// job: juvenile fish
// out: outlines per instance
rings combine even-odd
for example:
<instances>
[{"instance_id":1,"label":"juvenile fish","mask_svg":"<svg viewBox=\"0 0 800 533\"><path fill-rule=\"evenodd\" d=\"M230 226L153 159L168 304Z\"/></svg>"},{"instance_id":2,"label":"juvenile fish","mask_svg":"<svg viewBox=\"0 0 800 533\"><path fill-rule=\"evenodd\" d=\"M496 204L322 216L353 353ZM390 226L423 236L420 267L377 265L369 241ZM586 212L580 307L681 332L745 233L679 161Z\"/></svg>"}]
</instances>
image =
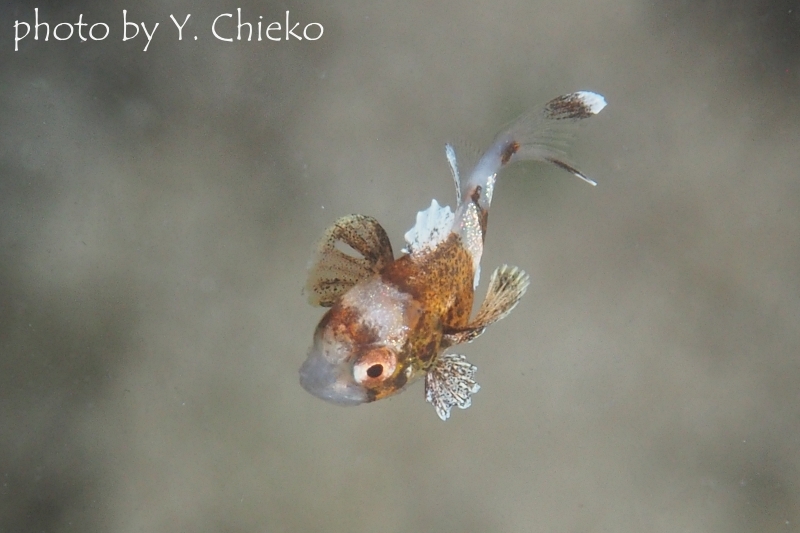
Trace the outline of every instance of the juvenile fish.
<instances>
[{"instance_id":1,"label":"juvenile fish","mask_svg":"<svg viewBox=\"0 0 800 533\"><path fill-rule=\"evenodd\" d=\"M343 405L355 405L382 399L402 391L415 380L424 377L426 398L441 419L446 421L453 407L468 408L479 386L474 379L476 368L461 355L446 352L449 347L474 340L491 324L510 314L529 285L529 276L517 267L501 266L492 273L487 294L474 318L470 317L480 273L480 264L487 227L487 219L498 172L513 162L525 160L547 161L593 185L597 184L566 161L564 151L570 136L570 125L601 112L607 103L599 94L583 91L560 96L519 118L497 136L462 183L453 147L446 145L446 154L456 186L456 212L433 201L428 209L417 213L416 224L405 235L406 245L401 256L395 260L389 238L376 219L361 214L342 217L326 230L315 250L306 286L310 304L329 308L315 329L313 344L300 370L300 384L310 393L326 401Z\"/></svg>"}]
</instances>

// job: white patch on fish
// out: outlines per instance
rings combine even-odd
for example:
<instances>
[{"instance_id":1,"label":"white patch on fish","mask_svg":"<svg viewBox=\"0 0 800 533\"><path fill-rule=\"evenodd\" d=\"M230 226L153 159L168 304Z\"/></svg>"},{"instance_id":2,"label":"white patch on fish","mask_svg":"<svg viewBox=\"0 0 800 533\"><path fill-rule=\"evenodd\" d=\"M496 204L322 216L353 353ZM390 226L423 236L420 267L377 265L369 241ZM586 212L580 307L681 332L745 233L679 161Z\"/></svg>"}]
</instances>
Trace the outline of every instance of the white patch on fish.
<instances>
[{"instance_id":1,"label":"white patch on fish","mask_svg":"<svg viewBox=\"0 0 800 533\"><path fill-rule=\"evenodd\" d=\"M410 229L404 236L406 247L402 249L403 253L413 254L432 249L448 238L453 226L454 214L449 206L440 206L434 198L429 208L417 213L415 226Z\"/></svg>"}]
</instances>

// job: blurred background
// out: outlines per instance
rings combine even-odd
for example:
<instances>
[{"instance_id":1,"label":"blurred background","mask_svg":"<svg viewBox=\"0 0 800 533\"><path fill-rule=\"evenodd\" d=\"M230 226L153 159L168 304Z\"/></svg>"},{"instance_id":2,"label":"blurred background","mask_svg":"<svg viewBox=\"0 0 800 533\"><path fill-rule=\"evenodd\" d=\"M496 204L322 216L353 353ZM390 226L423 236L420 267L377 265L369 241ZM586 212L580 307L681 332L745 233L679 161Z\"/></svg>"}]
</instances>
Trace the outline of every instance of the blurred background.
<instances>
[{"instance_id":1,"label":"blurred background","mask_svg":"<svg viewBox=\"0 0 800 533\"><path fill-rule=\"evenodd\" d=\"M518 532L800 532L800 149L800 6L797 1L587 1L371 2L43 2L5 2L0 12L0 528L10 532ZM483 265L485 273L506 262L529 271L533 283L515 312L462 350L477 367L481 389L470 408L441 423L418 384L394 398L350 409L327 404L301 390L297 374L322 311L307 305L301 291L312 244L329 223L347 213L378 216L399 252L403 234L432 197L452 205L454 194L442 147L455 138L483 148L502 125L535 104L578 89L601 92L610 106L582 128L571 158L600 184L595 189L558 170L534 164L518 165L502 176L495 195ZM290 20L325 27L318 41L222 42L210 33L215 16L239 9L250 23ZM111 32L105 41L23 39L14 52L14 20L33 23L35 6L42 22L106 22ZM122 42L122 9L133 22L159 25L146 52L144 35ZM180 22L191 14L180 42L170 13ZM235 33L235 22L219 22L223 32Z\"/></svg>"}]
</instances>

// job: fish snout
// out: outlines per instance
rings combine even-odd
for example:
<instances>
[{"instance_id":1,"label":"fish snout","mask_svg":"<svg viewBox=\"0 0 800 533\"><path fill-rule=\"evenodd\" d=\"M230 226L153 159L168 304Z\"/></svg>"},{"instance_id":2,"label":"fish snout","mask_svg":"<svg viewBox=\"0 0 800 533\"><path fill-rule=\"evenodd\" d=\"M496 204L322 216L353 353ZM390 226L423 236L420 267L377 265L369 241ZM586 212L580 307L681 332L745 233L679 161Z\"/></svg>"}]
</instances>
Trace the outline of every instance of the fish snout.
<instances>
[{"instance_id":1,"label":"fish snout","mask_svg":"<svg viewBox=\"0 0 800 533\"><path fill-rule=\"evenodd\" d=\"M344 361L337 364L331 362L317 346L313 346L299 372L301 386L312 395L329 402L341 405L358 405L370 401L367 391L354 380L351 365Z\"/></svg>"}]
</instances>

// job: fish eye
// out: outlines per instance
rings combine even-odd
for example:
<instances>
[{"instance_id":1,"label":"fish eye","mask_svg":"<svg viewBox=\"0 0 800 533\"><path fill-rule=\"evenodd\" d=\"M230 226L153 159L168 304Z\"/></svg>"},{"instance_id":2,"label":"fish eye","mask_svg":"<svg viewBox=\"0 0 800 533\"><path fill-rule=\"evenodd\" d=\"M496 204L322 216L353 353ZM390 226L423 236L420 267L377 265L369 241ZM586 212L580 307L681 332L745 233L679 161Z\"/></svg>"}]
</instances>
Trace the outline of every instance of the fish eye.
<instances>
[{"instance_id":1,"label":"fish eye","mask_svg":"<svg viewBox=\"0 0 800 533\"><path fill-rule=\"evenodd\" d=\"M353 368L353 374L355 379L358 383L367 384L380 382L391 376L394 372L397 365L397 359L393 351L386 347L380 347L368 351L360 358Z\"/></svg>"}]
</instances>

